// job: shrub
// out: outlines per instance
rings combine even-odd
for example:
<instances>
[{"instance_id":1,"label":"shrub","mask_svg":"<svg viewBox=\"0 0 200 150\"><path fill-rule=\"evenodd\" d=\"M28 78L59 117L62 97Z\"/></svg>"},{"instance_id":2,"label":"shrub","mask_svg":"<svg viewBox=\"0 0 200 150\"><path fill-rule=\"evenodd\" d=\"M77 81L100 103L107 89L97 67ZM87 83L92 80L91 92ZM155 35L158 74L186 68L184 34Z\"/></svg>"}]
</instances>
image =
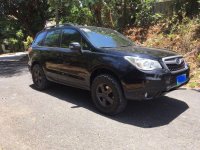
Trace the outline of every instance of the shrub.
<instances>
[{"instance_id":1,"label":"shrub","mask_svg":"<svg viewBox=\"0 0 200 150\"><path fill-rule=\"evenodd\" d=\"M33 41L33 38L29 36L27 37L25 42L23 42L24 44L24 49L27 50L30 46Z\"/></svg>"},{"instance_id":2,"label":"shrub","mask_svg":"<svg viewBox=\"0 0 200 150\"><path fill-rule=\"evenodd\" d=\"M155 0L146 0L146 1L138 5L139 9L138 13L136 13L136 20L135 24L139 26L148 26L152 24L154 24L163 17L163 15L159 13L154 14L153 11L153 2L155 2Z\"/></svg>"}]
</instances>

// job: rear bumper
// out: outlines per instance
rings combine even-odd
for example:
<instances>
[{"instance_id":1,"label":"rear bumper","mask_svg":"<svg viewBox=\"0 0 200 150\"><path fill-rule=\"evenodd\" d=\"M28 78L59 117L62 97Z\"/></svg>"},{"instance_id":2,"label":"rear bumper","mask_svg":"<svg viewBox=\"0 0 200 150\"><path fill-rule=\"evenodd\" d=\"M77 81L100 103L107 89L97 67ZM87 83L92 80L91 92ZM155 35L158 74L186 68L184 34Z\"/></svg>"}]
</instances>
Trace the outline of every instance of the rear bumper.
<instances>
[{"instance_id":1,"label":"rear bumper","mask_svg":"<svg viewBox=\"0 0 200 150\"><path fill-rule=\"evenodd\" d=\"M166 71L167 70L162 70L154 72L143 72L139 71L135 74L134 72L130 72L125 76L124 76L122 80L121 79L125 97L126 98L130 100L146 100L151 99L162 96L163 95L180 87L188 83L189 81L189 67L187 70L174 74L171 73ZM187 81L180 85L177 85L176 78L179 74L180 76L182 74L186 74L187 80Z\"/></svg>"}]
</instances>

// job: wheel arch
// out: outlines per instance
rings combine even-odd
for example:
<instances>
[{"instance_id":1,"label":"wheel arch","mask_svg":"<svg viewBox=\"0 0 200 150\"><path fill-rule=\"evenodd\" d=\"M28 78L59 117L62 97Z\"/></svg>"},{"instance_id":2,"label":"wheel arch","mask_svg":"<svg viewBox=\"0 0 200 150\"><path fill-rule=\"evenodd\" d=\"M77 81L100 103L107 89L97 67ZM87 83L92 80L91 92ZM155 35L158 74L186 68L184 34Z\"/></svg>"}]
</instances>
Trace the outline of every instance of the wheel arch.
<instances>
[{"instance_id":1,"label":"wheel arch","mask_svg":"<svg viewBox=\"0 0 200 150\"><path fill-rule=\"evenodd\" d=\"M107 74L113 76L119 83L121 87L121 83L120 78L117 74L119 74L114 70L109 68L103 67L98 67L100 68L96 68L96 69L92 71L90 78L90 86L91 86L93 81L95 78L96 77L99 75L103 74Z\"/></svg>"},{"instance_id":2,"label":"wheel arch","mask_svg":"<svg viewBox=\"0 0 200 150\"><path fill-rule=\"evenodd\" d=\"M40 65L42 64L38 61L33 61L31 67L31 72L33 67L33 66L37 64Z\"/></svg>"}]
</instances>

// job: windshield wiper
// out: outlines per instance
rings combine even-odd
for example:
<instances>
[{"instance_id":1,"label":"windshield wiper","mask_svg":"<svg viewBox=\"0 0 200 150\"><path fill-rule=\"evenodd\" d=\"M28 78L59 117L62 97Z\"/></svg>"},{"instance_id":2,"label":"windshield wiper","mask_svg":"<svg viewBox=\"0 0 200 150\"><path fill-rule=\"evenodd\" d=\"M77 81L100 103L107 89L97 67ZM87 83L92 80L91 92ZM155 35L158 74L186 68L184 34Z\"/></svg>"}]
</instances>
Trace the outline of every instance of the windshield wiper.
<instances>
[{"instance_id":1,"label":"windshield wiper","mask_svg":"<svg viewBox=\"0 0 200 150\"><path fill-rule=\"evenodd\" d=\"M115 48L113 47L98 47L101 48Z\"/></svg>"},{"instance_id":2,"label":"windshield wiper","mask_svg":"<svg viewBox=\"0 0 200 150\"><path fill-rule=\"evenodd\" d=\"M130 45L123 45L119 47L125 47L132 46L132 44L128 44Z\"/></svg>"}]
</instances>

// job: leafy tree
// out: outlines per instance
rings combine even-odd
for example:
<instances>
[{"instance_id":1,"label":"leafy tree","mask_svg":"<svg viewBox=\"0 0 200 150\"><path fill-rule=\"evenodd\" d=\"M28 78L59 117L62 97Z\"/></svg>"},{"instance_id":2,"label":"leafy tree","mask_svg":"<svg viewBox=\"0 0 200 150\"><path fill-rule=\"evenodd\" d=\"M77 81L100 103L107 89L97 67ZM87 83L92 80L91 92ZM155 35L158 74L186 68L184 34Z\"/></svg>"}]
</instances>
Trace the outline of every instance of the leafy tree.
<instances>
[{"instance_id":1,"label":"leafy tree","mask_svg":"<svg viewBox=\"0 0 200 150\"><path fill-rule=\"evenodd\" d=\"M55 18L56 25L57 24L59 24L60 18L60 12L62 8L62 1L60 0L50 0L48 1L51 7L50 10L52 8L51 14L52 12L52 14Z\"/></svg>"},{"instance_id":2,"label":"leafy tree","mask_svg":"<svg viewBox=\"0 0 200 150\"><path fill-rule=\"evenodd\" d=\"M86 7L81 7L73 6L70 11L70 15L62 18L62 22L71 22L77 24L88 25L92 25L92 14L90 10Z\"/></svg>"},{"instance_id":3,"label":"leafy tree","mask_svg":"<svg viewBox=\"0 0 200 150\"><path fill-rule=\"evenodd\" d=\"M50 21L54 20L56 24L63 23L68 23L70 22L75 24L100 26L112 28L116 29L120 31L124 28L128 26L138 25L139 26L149 25L162 17L162 15L158 14L153 15L152 6L152 2L155 2L157 0L0 0L0 44L6 39L14 44L19 43L18 45L21 45L22 41L26 40L26 37L29 36L34 37L37 32L41 30L46 25L46 21ZM182 20L184 16L182 12L188 16L198 15L200 10L196 7L199 5L199 0L185 0L188 3L181 3L183 0L174 1L176 2L174 6L178 10L176 14L179 18L179 20Z\"/></svg>"},{"instance_id":4,"label":"leafy tree","mask_svg":"<svg viewBox=\"0 0 200 150\"><path fill-rule=\"evenodd\" d=\"M48 10L49 9L49 5L47 0L0 0L0 9L1 7L0 15L4 16L10 20L14 21L18 24L23 27L23 29L27 34L32 36L33 38L37 32L43 28L46 22L50 17L50 14Z\"/></svg>"}]
</instances>

